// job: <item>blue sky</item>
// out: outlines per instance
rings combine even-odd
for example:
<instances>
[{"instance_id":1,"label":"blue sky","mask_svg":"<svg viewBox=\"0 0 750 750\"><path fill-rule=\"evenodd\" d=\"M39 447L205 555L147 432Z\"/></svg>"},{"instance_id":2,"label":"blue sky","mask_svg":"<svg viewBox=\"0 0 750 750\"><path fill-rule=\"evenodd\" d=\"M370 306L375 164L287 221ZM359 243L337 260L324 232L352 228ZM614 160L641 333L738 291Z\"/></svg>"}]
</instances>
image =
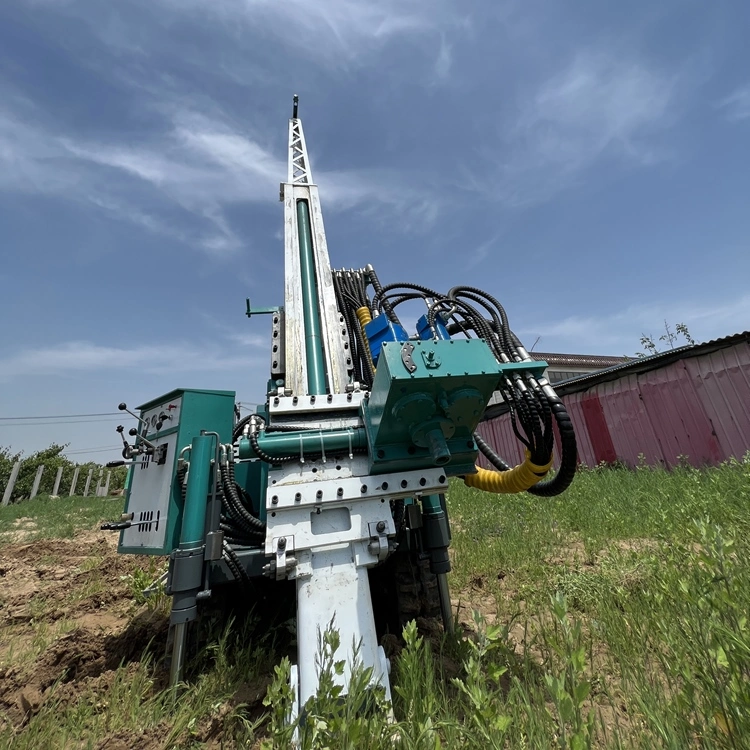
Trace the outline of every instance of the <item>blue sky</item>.
<instances>
[{"instance_id":1,"label":"blue sky","mask_svg":"<svg viewBox=\"0 0 750 750\"><path fill-rule=\"evenodd\" d=\"M383 282L413 281L444 290L460 282L485 288L501 300L520 339L542 351L633 354L643 333L659 336L662 321L684 322L701 341L750 328L749 190L750 186L750 3L671 0L661 2L374 0L7 0L0 13L0 417L111 412L122 399L132 406L179 386L236 390L242 403L262 400L270 357L268 320L243 317L245 296L258 306L283 302L282 210L277 184L285 178L287 126L293 93L297 92L313 169L321 194L333 267L375 265ZM54 441L70 443L71 458L106 460L116 455L116 416L77 424L23 425L0 419L0 444L31 452Z\"/></svg>"}]
</instances>

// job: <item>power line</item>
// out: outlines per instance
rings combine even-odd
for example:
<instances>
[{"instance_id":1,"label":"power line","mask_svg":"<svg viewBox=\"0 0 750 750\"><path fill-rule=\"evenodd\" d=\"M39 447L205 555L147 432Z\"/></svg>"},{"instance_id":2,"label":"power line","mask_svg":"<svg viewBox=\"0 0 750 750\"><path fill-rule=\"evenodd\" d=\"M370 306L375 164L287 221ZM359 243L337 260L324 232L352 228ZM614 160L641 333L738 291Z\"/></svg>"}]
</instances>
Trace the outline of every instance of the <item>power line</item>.
<instances>
[{"instance_id":1,"label":"power line","mask_svg":"<svg viewBox=\"0 0 750 750\"><path fill-rule=\"evenodd\" d=\"M84 419L76 420L48 421L26 422L16 422L8 424L4 424L0 421L0 427L10 427L35 426L49 426L71 424L104 423L110 423L120 420L110 418L108 419L96 419L88 420Z\"/></svg>"},{"instance_id":2,"label":"power line","mask_svg":"<svg viewBox=\"0 0 750 750\"><path fill-rule=\"evenodd\" d=\"M115 446L103 447L99 447L87 449L78 449L62 451L62 455L71 455L88 453L109 452L114 451L121 447L121 445L113 445Z\"/></svg>"},{"instance_id":3,"label":"power line","mask_svg":"<svg viewBox=\"0 0 750 750\"><path fill-rule=\"evenodd\" d=\"M44 415L24 416L20 417L16 416L12 417L6 417L0 416L0 420L17 420L40 419L64 419L88 417L117 416L121 412L111 412L109 413L72 414L62 415Z\"/></svg>"}]
</instances>

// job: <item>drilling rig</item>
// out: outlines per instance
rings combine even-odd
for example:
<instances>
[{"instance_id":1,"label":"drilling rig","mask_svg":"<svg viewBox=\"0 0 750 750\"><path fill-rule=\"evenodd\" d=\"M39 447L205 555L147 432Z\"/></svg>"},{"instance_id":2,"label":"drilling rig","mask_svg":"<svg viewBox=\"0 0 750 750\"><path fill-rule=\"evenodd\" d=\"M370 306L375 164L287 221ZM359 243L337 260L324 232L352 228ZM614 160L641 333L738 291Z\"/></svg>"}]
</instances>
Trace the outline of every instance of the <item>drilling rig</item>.
<instances>
[{"instance_id":1,"label":"drilling rig","mask_svg":"<svg viewBox=\"0 0 750 750\"><path fill-rule=\"evenodd\" d=\"M246 316L269 315L271 320L271 365L265 404L242 419L232 391L177 389L137 407L119 406L136 420L129 443L120 425L124 459L110 464L131 466L122 519L101 526L119 532L119 553L168 556L166 591L172 598L170 621L171 684L182 681L188 630L216 589L229 586L249 587L254 579L293 580L296 587L297 658L290 675L298 713L318 688L316 661L319 635L334 619L346 667L340 678L346 690L355 655L390 699L389 664L379 639L418 615L441 617L446 630L453 622L448 586L450 530L445 496L452 476L486 492L530 492L545 498L567 489L576 470L576 440L565 408L544 376L547 363L533 360L510 329L504 308L493 296L473 287L457 287L442 293L413 282L382 285L372 265L356 270L331 269L318 190L313 180L296 95L289 125L288 175L279 192L284 206L285 289L283 306L258 309L247 303ZM516 436L525 446L526 461L511 469L475 431L489 401L496 393L510 406ZM411 333L396 314L400 304L425 304ZM480 451L495 470L475 466ZM560 461L556 471L547 479L555 452Z\"/></svg>"}]
</instances>

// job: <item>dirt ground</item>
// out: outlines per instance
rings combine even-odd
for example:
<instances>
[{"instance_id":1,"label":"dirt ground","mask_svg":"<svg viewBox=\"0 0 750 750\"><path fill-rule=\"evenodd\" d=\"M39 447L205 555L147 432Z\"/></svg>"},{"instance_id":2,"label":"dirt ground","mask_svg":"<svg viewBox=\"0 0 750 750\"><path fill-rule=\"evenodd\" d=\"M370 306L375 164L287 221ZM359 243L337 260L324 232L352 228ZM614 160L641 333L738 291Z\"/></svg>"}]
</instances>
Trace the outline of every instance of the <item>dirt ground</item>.
<instances>
[{"instance_id":1,"label":"dirt ground","mask_svg":"<svg viewBox=\"0 0 750 750\"><path fill-rule=\"evenodd\" d=\"M31 540L35 525L31 519L18 519L12 530L12 542L0 547L0 732L12 728L14 733L22 732L29 721L54 694L55 705L62 707L73 704L83 695L106 695L120 667L135 672L146 648L158 663L165 651L168 631L168 611L134 602L133 574L143 579L153 561L143 557L116 555L117 535L96 530L80 532L72 539ZM475 579L466 591L454 592L453 605L464 633L471 632L472 610L478 610L490 624L498 619L497 601L482 579ZM99 740L98 749L116 750L135 747L153 750L161 747L170 727L158 726L145 733L118 730ZM251 685L245 685L225 709L242 703L251 715L259 716L271 673ZM217 715L200 732L205 747L222 747L222 715ZM525 647L525 623L515 622L510 629L509 638L519 655ZM157 668L155 688L167 687L166 668ZM437 622L419 622L420 629L429 636L432 629L439 638ZM500 582L504 594L511 595L513 575ZM458 664L443 664L448 673L459 673Z\"/></svg>"},{"instance_id":2,"label":"dirt ground","mask_svg":"<svg viewBox=\"0 0 750 750\"><path fill-rule=\"evenodd\" d=\"M55 695L61 706L71 702L86 691L103 692L119 666L139 659L149 641L166 643L167 624L165 612L136 606L127 577L140 568L149 566L143 558L116 555L117 535L91 531L81 533L69 540L18 541L0 548L0 730L9 723L19 730L43 704L55 683L59 681Z\"/></svg>"}]
</instances>

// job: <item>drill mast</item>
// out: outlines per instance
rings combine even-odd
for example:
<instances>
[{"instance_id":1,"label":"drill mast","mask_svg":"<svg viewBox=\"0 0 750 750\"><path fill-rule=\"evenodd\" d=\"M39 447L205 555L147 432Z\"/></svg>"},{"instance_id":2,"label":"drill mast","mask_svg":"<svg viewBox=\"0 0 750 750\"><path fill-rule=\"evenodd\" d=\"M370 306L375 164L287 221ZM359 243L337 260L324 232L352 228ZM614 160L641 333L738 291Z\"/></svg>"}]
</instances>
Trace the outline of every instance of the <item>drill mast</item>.
<instances>
[{"instance_id":1,"label":"drill mast","mask_svg":"<svg viewBox=\"0 0 750 750\"><path fill-rule=\"evenodd\" d=\"M301 120L297 117L298 104L295 96L293 115L289 123L288 179L281 186L280 196L284 203L285 253L285 276L284 337L283 344L285 367L274 374L284 381L283 390L279 395L319 395L344 393L349 380L352 359L348 354L348 334L338 311L318 191L312 177Z\"/></svg>"}]
</instances>

